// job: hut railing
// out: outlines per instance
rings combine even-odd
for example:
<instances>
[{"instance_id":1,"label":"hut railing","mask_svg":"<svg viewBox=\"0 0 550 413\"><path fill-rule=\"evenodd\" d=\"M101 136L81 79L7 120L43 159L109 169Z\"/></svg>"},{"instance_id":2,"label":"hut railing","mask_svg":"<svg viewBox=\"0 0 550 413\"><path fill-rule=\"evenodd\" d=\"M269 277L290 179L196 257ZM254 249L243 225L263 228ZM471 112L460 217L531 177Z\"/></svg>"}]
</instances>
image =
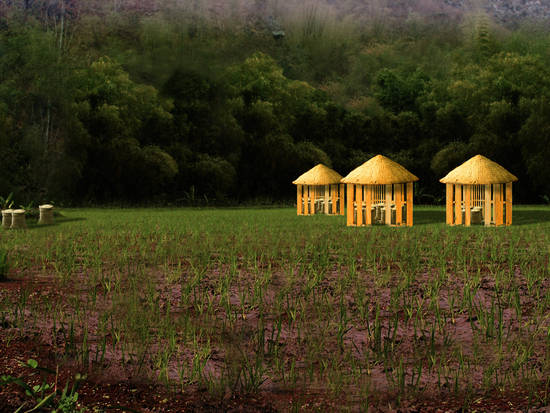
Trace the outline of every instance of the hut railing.
<instances>
[{"instance_id":1,"label":"hut railing","mask_svg":"<svg viewBox=\"0 0 550 413\"><path fill-rule=\"evenodd\" d=\"M348 188L348 197L351 197L352 202L349 202L353 207L351 216L348 216L348 225L358 226L374 224L401 225L412 225L412 207L409 213L407 199L409 199L412 206L412 183L407 184L369 185L351 185ZM411 185L410 194L407 185Z\"/></svg>"},{"instance_id":2,"label":"hut railing","mask_svg":"<svg viewBox=\"0 0 550 413\"><path fill-rule=\"evenodd\" d=\"M297 185L297 215L308 215L324 213L325 214L343 214L344 205L343 204L344 199L343 186L342 184L332 184L328 185Z\"/></svg>"},{"instance_id":3,"label":"hut railing","mask_svg":"<svg viewBox=\"0 0 550 413\"><path fill-rule=\"evenodd\" d=\"M468 185L454 184L447 184L447 223L451 225L460 225L483 224L487 226L492 225L511 225L512 198L511 183L505 184Z\"/></svg>"}]
</instances>

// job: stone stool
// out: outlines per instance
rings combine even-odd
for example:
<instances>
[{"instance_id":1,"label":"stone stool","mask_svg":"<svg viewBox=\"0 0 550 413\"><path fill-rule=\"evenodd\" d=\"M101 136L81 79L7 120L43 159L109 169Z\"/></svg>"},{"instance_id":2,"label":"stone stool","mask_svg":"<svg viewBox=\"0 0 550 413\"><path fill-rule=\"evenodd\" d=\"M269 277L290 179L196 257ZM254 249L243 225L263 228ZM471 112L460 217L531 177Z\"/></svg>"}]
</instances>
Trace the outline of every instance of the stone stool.
<instances>
[{"instance_id":1,"label":"stone stool","mask_svg":"<svg viewBox=\"0 0 550 413\"><path fill-rule=\"evenodd\" d=\"M5 209L7 210L2 210L2 227L6 229L8 229L11 227L12 219L12 214L13 210L11 209Z\"/></svg>"},{"instance_id":2,"label":"stone stool","mask_svg":"<svg viewBox=\"0 0 550 413\"><path fill-rule=\"evenodd\" d=\"M471 212L471 224L481 224L482 222L482 208L480 207L474 207Z\"/></svg>"},{"instance_id":3,"label":"stone stool","mask_svg":"<svg viewBox=\"0 0 550 413\"><path fill-rule=\"evenodd\" d=\"M375 207L375 223L379 224L382 220L382 210L381 206L377 205Z\"/></svg>"},{"instance_id":4,"label":"stone stool","mask_svg":"<svg viewBox=\"0 0 550 413\"><path fill-rule=\"evenodd\" d=\"M44 204L39 206L39 214L40 212L38 224L53 224L54 222L53 209L53 205L48 204Z\"/></svg>"},{"instance_id":5,"label":"stone stool","mask_svg":"<svg viewBox=\"0 0 550 413\"><path fill-rule=\"evenodd\" d=\"M11 229L22 229L26 228L25 213L26 211L23 209L12 210L12 216Z\"/></svg>"},{"instance_id":6,"label":"stone stool","mask_svg":"<svg viewBox=\"0 0 550 413\"><path fill-rule=\"evenodd\" d=\"M383 224L385 224L386 216L386 210L385 206L381 206L380 209L380 214L378 223Z\"/></svg>"}]
</instances>

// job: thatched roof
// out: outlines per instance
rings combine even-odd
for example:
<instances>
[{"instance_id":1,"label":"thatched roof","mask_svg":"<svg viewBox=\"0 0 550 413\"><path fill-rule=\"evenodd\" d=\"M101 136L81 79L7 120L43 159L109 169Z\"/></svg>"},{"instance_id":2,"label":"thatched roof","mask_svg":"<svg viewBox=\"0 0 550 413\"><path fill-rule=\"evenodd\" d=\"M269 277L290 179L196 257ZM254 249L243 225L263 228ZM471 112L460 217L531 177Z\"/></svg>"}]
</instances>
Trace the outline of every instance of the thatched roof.
<instances>
[{"instance_id":1,"label":"thatched roof","mask_svg":"<svg viewBox=\"0 0 550 413\"><path fill-rule=\"evenodd\" d=\"M309 185L319 185L338 184L343 177L335 171L322 164L319 164L314 167L297 178L292 184Z\"/></svg>"},{"instance_id":2,"label":"thatched roof","mask_svg":"<svg viewBox=\"0 0 550 413\"><path fill-rule=\"evenodd\" d=\"M420 179L399 164L382 155L377 155L352 171L340 181L343 183L358 184L389 184L404 183L416 181Z\"/></svg>"},{"instance_id":3,"label":"thatched roof","mask_svg":"<svg viewBox=\"0 0 550 413\"><path fill-rule=\"evenodd\" d=\"M440 179L440 182L444 183L459 184L490 184L507 183L517 181L518 178L498 164L481 155L476 155L448 173L444 178Z\"/></svg>"}]
</instances>

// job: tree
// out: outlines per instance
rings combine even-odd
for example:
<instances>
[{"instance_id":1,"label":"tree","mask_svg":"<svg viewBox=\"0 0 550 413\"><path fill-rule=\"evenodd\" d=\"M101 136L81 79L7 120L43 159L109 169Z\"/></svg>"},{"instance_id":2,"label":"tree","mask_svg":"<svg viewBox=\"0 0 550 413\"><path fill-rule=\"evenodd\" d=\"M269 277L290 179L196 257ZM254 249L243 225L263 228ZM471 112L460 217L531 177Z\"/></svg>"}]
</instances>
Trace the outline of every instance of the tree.
<instances>
[{"instance_id":1,"label":"tree","mask_svg":"<svg viewBox=\"0 0 550 413\"><path fill-rule=\"evenodd\" d=\"M550 198L550 98L547 96L543 96L531 102L530 115L522 127L519 133L519 139L521 146L521 154L525 165L528 178L528 182L530 182L531 199L540 202L540 197L546 196Z\"/></svg>"},{"instance_id":2,"label":"tree","mask_svg":"<svg viewBox=\"0 0 550 413\"><path fill-rule=\"evenodd\" d=\"M429 80L426 75L419 70L405 77L397 73L395 70L384 68L378 72L376 79L377 91L376 96L383 106L396 113L403 111L411 111L416 110L416 100L423 94Z\"/></svg>"},{"instance_id":3,"label":"tree","mask_svg":"<svg viewBox=\"0 0 550 413\"><path fill-rule=\"evenodd\" d=\"M75 105L76 112L89 137L85 152L81 153L83 165L82 187L87 191L79 195L99 200L106 200L114 198L139 199L162 192L162 186L177 174L177 165L173 158L159 147L146 145L139 139L143 137L142 130L154 120L161 123L171 119L170 109L171 103L160 98L157 91L153 87L134 83L120 65L108 58L101 58L80 73L81 85L78 92Z\"/></svg>"}]
</instances>

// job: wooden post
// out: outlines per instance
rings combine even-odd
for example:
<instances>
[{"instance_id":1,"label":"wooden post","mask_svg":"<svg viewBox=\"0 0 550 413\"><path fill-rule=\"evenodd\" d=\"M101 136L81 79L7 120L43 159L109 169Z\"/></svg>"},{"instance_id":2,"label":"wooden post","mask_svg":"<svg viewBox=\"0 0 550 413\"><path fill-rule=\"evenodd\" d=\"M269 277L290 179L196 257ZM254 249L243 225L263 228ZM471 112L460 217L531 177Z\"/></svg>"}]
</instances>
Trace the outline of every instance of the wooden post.
<instances>
[{"instance_id":1,"label":"wooden post","mask_svg":"<svg viewBox=\"0 0 550 413\"><path fill-rule=\"evenodd\" d=\"M504 224L503 215L504 214L503 207L503 197L502 184L493 184L494 194L493 192L494 205L495 225L500 226Z\"/></svg>"},{"instance_id":2,"label":"wooden post","mask_svg":"<svg viewBox=\"0 0 550 413\"><path fill-rule=\"evenodd\" d=\"M455 224L457 225L461 225L462 223L462 185L456 183L455 188Z\"/></svg>"},{"instance_id":3,"label":"wooden post","mask_svg":"<svg viewBox=\"0 0 550 413\"><path fill-rule=\"evenodd\" d=\"M403 218L402 216L403 194L403 188L404 184L395 184L394 187L394 194L396 209L396 225L400 226L403 222L402 223Z\"/></svg>"},{"instance_id":4,"label":"wooden post","mask_svg":"<svg viewBox=\"0 0 550 413\"><path fill-rule=\"evenodd\" d=\"M324 214L328 215L329 213L329 185L325 185L324 188Z\"/></svg>"},{"instance_id":5,"label":"wooden post","mask_svg":"<svg viewBox=\"0 0 550 413\"><path fill-rule=\"evenodd\" d=\"M385 221L386 225L391 225L391 211L392 191L392 186L391 184L387 184L386 186L385 184Z\"/></svg>"},{"instance_id":6,"label":"wooden post","mask_svg":"<svg viewBox=\"0 0 550 413\"><path fill-rule=\"evenodd\" d=\"M338 185L333 185L335 184L331 185L331 191L332 207L331 214L335 215L337 212L337 197Z\"/></svg>"},{"instance_id":7,"label":"wooden post","mask_svg":"<svg viewBox=\"0 0 550 413\"><path fill-rule=\"evenodd\" d=\"M302 215L302 185L297 185L297 215Z\"/></svg>"},{"instance_id":8,"label":"wooden post","mask_svg":"<svg viewBox=\"0 0 550 413\"><path fill-rule=\"evenodd\" d=\"M345 184L339 184L339 199L340 215L344 215L345 197Z\"/></svg>"},{"instance_id":9,"label":"wooden post","mask_svg":"<svg viewBox=\"0 0 550 413\"><path fill-rule=\"evenodd\" d=\"M316 201L318 194L318 186L314 185L311 185L310 188L310 195L311 213L312 215L317 214L316 207Z\"/></svg>"},{"instance_id":10,"label":"wooden post","mask_svg":"<svg viewBox=\"0 0 550 413\"><path fill-rule=\"evenodd\" d=\"M472 186L470 185L463 185L464 190L464 194L465 216L465 223L464 221L465 226L470 226L471 224L471 190Z\"/></svg>"},{"instance_id":11,"label":"wooden post","mask_svg":"<svg viewBox=\"0 0 550 413\"><path fill-rule=\"evenodd\" d=\"M449 225L453 225L454 221L453 218L454 213L453 212L453 206L454 202L453 197L453 184L447 183L446 186L446 223Z\"/></svg>"},{"instance_id":12,"label":"wooden post","mask_svg":"<svg viewBox=\"0 0 550 413\"><path fill-rule=\"evenodd\" d=\"M365 190L365 213L366 217L365 224L368 225L372 225L371 207L372 203L372 185L366 185L364 186Z\"/></svg>"},{"instance_id":13,"label":"wooden post","mask_svg":"<svg viewBox=\"0 0 550 413\"><path fill-rule=\"evenodd\" d=\"M407 205L407 226L412 226L413 224L413 188L414 182L409 182L411 183L404 184L407 188L407 197L406 201Z\"/></svg>"},{"instance_id":14,"label":"wooden post","mask_svg":"<svg viewBox=\"0 0 550 413\"><path fill-rule=\"evenodd\" d=\"M484 213L485 226L490 226L491 224L491 210L492 206L491 197L491 184L486 184L485 187L484 211Z\"/></svg>"},{"instance_id":15,"label":"wooden post","mask_svg":"<svg viewBox=\"0 0 550 413\"><path fill-rule=\"evenodd\" d=\"M309 186L310 190L310 212L313 216L314 215L317 213L316 208L317 188L317 186L315 185L311 185Z\"/></svg>"},{"instance_id":16,"label":"wooden post","mask_svg":"<svg viewBox=\"0 0 550 413\"><path fill-rule=\"evenodd\" d=\"M347 226L353 226L354 205L353 192L354 185L348 183L347 186Z\"/></svg>"},{"instance_id":17,"label":"wooden post","mask_svg":"<svg viewBox=\"0 0 550 413\"><path fill-rule=\"evenodd\" d=\"M304 185L304 206L303 215L309 215L309 185Z\"/></svg>"},{"instance_id":18,"label":"wooden post","mask_svg":"<svg viewBox=\"0 0 550 413\"><path fill-rule=\"evenodd\" d=\"M512 223L512 183L510 182L511 183L506 183L506 215L505 224L507 225L511 225Z\"/></svg>"},{"instance_id":19,"label":"wooden post","mask_svg":"<svg viewBox=\"0 0 550 413\"><path fill-rule=\"evenodd\" d=\"M356 206L357 212L357 226L362 226L363 224L362 205L363 207L363 185L356 185L356 202L357 208Z\"/></svg>"}]
</instances>

